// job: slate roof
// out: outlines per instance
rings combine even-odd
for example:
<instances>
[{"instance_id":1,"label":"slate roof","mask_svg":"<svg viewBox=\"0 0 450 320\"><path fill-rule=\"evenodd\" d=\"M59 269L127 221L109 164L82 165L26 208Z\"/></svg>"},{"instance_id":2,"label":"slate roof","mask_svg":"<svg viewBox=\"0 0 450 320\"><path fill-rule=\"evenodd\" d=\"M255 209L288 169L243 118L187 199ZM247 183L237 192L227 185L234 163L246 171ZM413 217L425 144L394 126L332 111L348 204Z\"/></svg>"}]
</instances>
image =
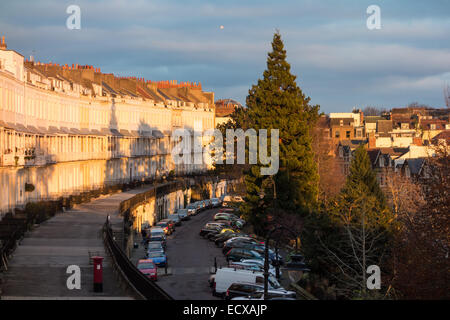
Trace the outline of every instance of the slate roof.
<instances>
[{"instance_id":1,"label":"slate roof","mask_svg":"<svg viewBox=\"0 0 450 320\"><path fill-rule=\"evenodd\" d=\"M379 120L377 123L377 132L380 133L387 133L391 131L392 131L393 127L392 122L391 120Z\"/></svg>"},{"instance_id":2,"label":"slate roof","mask_svg":"<svg viewBox=\"0 0 450 320\"><path fill-rule=\"evenodd\" d=\"M368 149L367 152L369 156L370 162L371 160L372 168L376 163L377 159L381 151L377 148L378 149Z\"/></svg>"},{"instance_id":3,"label":"slate roof","mask_svg":"<svg viewBox=\"0 0 450 320\"><path fill-rule=\"evenodd\" d=\"M404 165L409 167L409 169L412 175L417 175L419 174L424 162L425 162L425 158L416 158L412 159L406 159Z\"/></svg>"}]
</instances>

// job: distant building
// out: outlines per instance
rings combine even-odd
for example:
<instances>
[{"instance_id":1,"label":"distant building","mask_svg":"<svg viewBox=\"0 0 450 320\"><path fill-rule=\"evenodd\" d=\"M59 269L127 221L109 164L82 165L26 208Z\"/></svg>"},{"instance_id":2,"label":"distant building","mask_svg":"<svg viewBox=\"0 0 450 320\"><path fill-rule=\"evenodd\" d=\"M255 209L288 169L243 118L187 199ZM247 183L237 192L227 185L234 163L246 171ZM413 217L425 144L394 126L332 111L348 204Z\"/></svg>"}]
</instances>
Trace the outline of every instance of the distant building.
<instances>
[{"instance_id":1,"label":"distant building","mask_svg":"<svg viewBox=\"0 0 450 320\"><path fill-rule=\"evenodd\" d=\"M431 142L432 144L437 145L444 145L448 147L450 147L450 130L445 130L435 136L434 137Z\"/></svg>"},{"instance_id":2,"label":"distant building","mask_svg":"<svg viewBox=\"0 0 450 320\"><path fill-rule=\"evenodd\" d=\"M236 108L242 108L242 105L238 102L232 99L220 99L215 102L215 128L216 126L221 124L226 123L231 119L230 115L234 112Z\"/></svg>"},{"instance_id":3,"label":"distant building","mask_svg":"<svg viewBox=\"0 0 450 320\"><path fill-rule=\"evenodd\" d=\"M334 145L338 145L340 141L347 140L365 140L364 126L363 122L364 118L363 114L361 110L355 110L354 112L348 113L330 113L329 117L330 119L330 133L332 141Z\"/></svg>"},{"instance_id":4,"label":"distant building","mask_svg":"<svg viewBox=\"0 0 450 320\"><path fill-rule=\"evenodd\" d=\"M364 140L341 140L343 141L339 141L337 148L337 160L341 168L341 172L345 175L348 175L351 161L352 161L354 154L354 152L362 143L364 146L365 142Z\"/></svg>"}]
</instances>

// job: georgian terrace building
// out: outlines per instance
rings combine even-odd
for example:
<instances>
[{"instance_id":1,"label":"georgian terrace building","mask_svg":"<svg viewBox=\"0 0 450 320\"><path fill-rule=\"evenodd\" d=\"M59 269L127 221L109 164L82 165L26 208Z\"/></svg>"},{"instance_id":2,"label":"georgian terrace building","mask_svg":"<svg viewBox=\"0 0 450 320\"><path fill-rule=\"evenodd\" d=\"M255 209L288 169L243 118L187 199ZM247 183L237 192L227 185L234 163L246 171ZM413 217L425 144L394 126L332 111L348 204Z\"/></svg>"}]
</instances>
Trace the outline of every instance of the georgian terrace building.
<instances>
[{"instance_id":1,"label":"georgian terrace building","mask_svg":"<svg viewBox=\"0 0 450 320\"><path fill-rule=\"evenodd\" d=\"M31 201L53 199L96 189L103 186L161 176L173 170L177 175L207 170L207 165L174 165L170 154L174 143L171 139L172 131L179 128L201 131L213 129L215 124L214 93L202 91L201 84L191 83L178 83L174 81L153 82L135 78L127 78L101 73L100 69L90 66L46 64L25 60L21 54L7 49L4 36L0 44L0 214Z\"/></svg>"}]
</instances>

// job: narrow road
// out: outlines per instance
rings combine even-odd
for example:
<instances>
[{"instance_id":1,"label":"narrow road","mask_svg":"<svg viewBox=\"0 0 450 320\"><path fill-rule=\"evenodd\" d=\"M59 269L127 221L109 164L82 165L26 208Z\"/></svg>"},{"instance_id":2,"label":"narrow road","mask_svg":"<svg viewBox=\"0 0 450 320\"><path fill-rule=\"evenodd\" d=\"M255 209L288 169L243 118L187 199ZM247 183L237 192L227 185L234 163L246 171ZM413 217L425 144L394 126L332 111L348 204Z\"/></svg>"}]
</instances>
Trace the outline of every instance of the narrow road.
<instances>
[{"instance_id":1,"label":"narrow road","mask_svg":"<svg viewBox=\"0 0 450 320\"><path fill-rule=\"evenodd\" d=\"M216 256L218 266L226 266L226 261L220 248L216 247L214 243L200 236L199 232L206 222L213 220L214 214L218 212L218 209L212 209L202 212L187 221L183 221L181 226L177 227L176 231L172 235L168 237L167 246L167 252L169 265L172 270L172 275L158 277L158 285L167 292L175 299L180 300L206 300L219 299L212 296L208 281L210 274L210 270L214 265L214 259Z\"/></svg>"}]
</instances>

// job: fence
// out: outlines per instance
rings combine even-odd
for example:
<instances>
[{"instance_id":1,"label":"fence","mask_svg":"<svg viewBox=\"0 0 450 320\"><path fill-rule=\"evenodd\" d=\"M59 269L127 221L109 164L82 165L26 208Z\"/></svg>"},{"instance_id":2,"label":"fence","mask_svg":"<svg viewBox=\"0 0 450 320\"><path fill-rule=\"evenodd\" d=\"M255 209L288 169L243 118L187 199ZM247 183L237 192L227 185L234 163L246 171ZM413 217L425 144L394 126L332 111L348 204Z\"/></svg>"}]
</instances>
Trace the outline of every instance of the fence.
<instances>
[{"instance_id":1,"label":"fence","mask_svg":"<svg viewBox=\"0 0 450 320\"><path fill-rule=\"evenodd\" d=\"M0 249L0 270L7 270L9 256L14 250L16 246L16 241L20 239L23 235L23 231L21 227L17 225L17 228L12 233L10 237L5 240L4 241Z\"/></svg>"},{"instance_id":2,"label":"fence","mask_svg":"<svg viewBox=\"0 0 450 320\"><path fill-rule=\"evenodd\" d=\"M133 264L116 242L113 237L112 230L107 220L104 226L103 230L105 245L112 256L117 266L120 270L128 283L145 299L150 300L173 300L173 298L169 295L156 284L139 271Z\"/></svg>"}]
</instances>

